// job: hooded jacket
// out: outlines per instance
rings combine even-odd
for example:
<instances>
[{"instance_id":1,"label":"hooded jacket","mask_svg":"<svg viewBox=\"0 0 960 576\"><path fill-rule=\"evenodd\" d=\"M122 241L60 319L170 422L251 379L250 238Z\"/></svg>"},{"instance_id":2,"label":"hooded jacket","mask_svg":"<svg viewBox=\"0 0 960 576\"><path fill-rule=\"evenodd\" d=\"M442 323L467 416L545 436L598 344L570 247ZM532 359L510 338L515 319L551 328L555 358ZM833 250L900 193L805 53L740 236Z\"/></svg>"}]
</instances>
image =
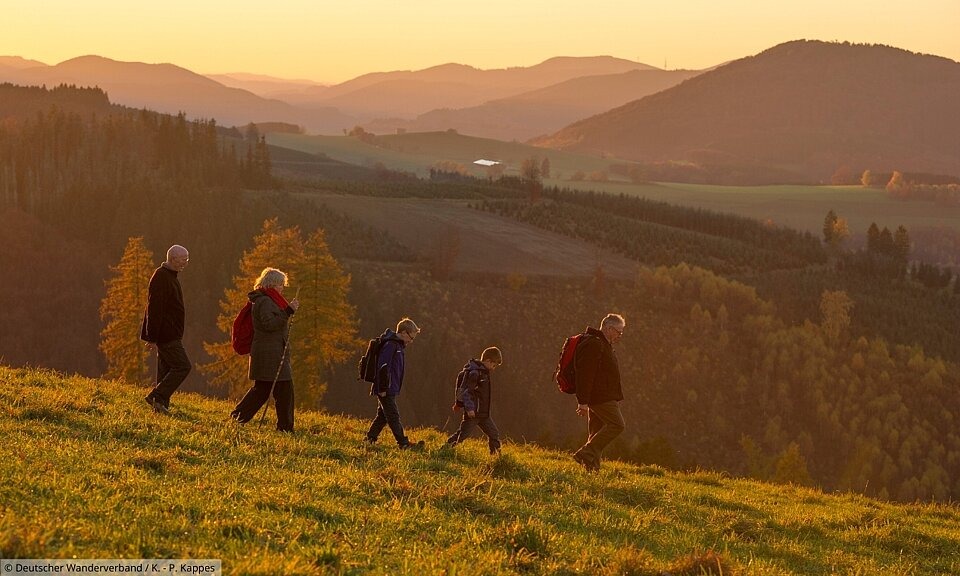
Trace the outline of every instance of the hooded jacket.
<instances>
[{"instance_id":1,"label":"hooded jacket","mask_svg":"<svg viewBox=\"0 0 960 576\"><path fill-rule=\"evenodd\" d=\"M578 345L575 355L575 360L577 397L580 404L599 404L605 402L623 400L618 362L612 346L600 330L590 327L584 332L589 335Z\"/></svg>"},{"instance_id":2,"label":"hooded jacket","mask_svg":"<svg viewBox=\"0 0 960 576\"><path fill-rule=\"evenodd\" d=\"M376 381L371 386L371 395L377 395L381 392L386 392L388 396L398 396L402 387L405 364L404 352L406 343L402 339L394 330L387 328L380 337L382 342L377 361L377 372Z\"/></svg>"},{"instance_id":3,"label":"hooded jacket","mask_svg":"<svg viewBox=\"0 0 960 576\"><path fill-rule=\"evenodd\" d=\"M457 392L456 399L458 403L462 403L465 412L474 411L477 418L485 418L490 416L490 411L492 395L491 379L489 369L480 361L472 358L463 368L465 374Z\"/></svg>"},{"instance_id":4,"label":"hooded jacket","mask_svg":"<svg viewBox=\"0 0 960 576\"><path fill-rule=\"evenodd\" d=\"M287 327L289 318L293 313L292 308L282 309L266 294L258 289L247 294L252 304L252 317L254 332L249 360L248 376L250 380L271 381L279 381L292 380L289 348L284 352L288 337Z\"/></svg>"}]
</instances>

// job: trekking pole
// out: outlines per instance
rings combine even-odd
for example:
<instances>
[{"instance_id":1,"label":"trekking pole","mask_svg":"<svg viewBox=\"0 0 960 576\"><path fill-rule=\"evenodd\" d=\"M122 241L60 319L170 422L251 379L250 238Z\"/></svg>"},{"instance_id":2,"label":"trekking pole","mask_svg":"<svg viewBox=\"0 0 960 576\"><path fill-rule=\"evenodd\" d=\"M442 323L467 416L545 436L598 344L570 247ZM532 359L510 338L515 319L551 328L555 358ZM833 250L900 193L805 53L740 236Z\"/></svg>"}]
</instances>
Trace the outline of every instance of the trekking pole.
<instances>
[{"instance_id":1,"label":"trekking pole","mask_svg":"<svg viewBox=\"0 0 960 576\"><path fill-rule=\"evenodd\" d=\"M262 427L269 403L269 400L272 395L282 369L289 345L290 339L290 332L292 328L293 320L292 316L288 322L285 342L281 358L266 401L264 405L258 427ZM299 291L299 286L294 299L298 299Z\"/></svg>"}]
</instances>

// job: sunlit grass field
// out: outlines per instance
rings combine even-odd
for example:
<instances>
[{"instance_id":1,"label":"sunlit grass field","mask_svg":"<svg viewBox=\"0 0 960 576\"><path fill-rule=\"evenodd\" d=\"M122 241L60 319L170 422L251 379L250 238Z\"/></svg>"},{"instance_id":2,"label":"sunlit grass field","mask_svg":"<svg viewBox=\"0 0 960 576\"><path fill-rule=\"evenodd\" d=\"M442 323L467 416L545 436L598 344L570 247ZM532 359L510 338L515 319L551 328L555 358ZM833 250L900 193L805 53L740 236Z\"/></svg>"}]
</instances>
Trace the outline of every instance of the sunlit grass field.
<instances>
[{"instance_id":1,"label":"sunlit grass field","mask_svg":"<svg viewBox=\"0 0 960 576\"><path fill-rule=\"evenodd\" d=\"M683 473L608 461L599 474L584 473L565 453L508 442L499 458L490 457L483 442L474 439L452 451L439 450L443 437L437 430L411 430L411 437L427 441L424 452L398 451L386 435L372 448L360 443L366 422L314 412L297 412L297 432L289 436L274 431L272 412L262 428L254 422L240 428L226 418L233 404L189 394L174 395L172 416L154 415L142 400L145 390L123 383L60 375L49 371L0 367L0 557L221 558L225 574L730 574L867 574L960 574L960 509L955 505L897 505L860 497L736 479L706 471ZM583 426L572 418L556 426Z\"/></svg>"},{"instance_id":2,"label":"sunlit grass field","mask_svg":"<svg viewBox=\"0 0 960 576\"><path fill-rule=\"evenodd\" d=\"M378 137L378 145L364 143L356 138L341 136L315 136L273 133L267 135L268 142L273 145L315 154L322 153L332 158L350 163L371 166L379 161L387 168L412 172L422 177L439 161L452 161L463 165L473 175L483 177L487 174L486 168L473 165L474 160L482 159L504 162L505 174L517 176L523 160L535 156L550 159L552 173L568 178L576 171L590 172L606 170L611 161L595 157L539 148L520 143L468 136L450 132L425 132L383 136Z\"/></svg>"},{"instance_id":3,"label":"sunlit grass field","mask_svg":"<svg viewBox=\"0 0 960 576\"><path fill-rule=\"evenodd\" d=\"M871 223L894 230L901 224L909 230L921 227L945 227L960 231L960 206L945 206L930 202L906 202L890 198L882 188L866 188L859 186L807 186L801 185L727 186L678 183L633 184L610 174L611 182L571 181L570 177L578 171L588 175L598 171L609 171L610 165L621 161L539 148L515 142L505 142L444 132L428 132L378 137L383 146L375 146L347 136L312 136L289 134L268 134L270 144L311 153L323 153L334 159L355 164L371 166L379 162L388 168L410 171L424 177L435 163L442 160L459 162L478 176L486 176L485 169L473 166L472 161L481 158L499 160L506 163L508 175L517 175L524 159L534 156L550 158L552 177L545 184L575 189L627 194L682 205L735 214L820 235L826 213L831 209L847 220L852 234L864 236Z\"/></svg>"}]
</instances>

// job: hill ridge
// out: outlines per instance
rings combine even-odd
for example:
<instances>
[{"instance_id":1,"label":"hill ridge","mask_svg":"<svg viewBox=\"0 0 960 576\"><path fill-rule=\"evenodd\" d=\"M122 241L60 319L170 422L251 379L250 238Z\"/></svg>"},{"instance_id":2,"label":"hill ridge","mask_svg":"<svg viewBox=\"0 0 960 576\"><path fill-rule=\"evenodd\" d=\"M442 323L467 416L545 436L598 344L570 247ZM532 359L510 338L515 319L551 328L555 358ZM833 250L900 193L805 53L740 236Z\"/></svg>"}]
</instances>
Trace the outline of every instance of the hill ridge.
<instances>
[{"instance_id":1,"label":"hill ridge","mask_svg":"<svg viewBox=\"0 0 960 576\"><path fill-rule=\"evenodd\" d=\"M251 423L241 429L227 420L230 402L183 393L175 395L173 416L154 415L142 401L144 389L117 381L85 379L36 368L0 368L0 408L6 417L0 420L0 469L8 480L0 489L6 512L0 522L0 553L5 557L123 557L222 558L225 573L483 573L706 574L806 574L815 573L906 574L955 573L960 567L956 540L960 530L960 510L954 505L893 505L850 494L828 495L815 490L763 484L705 471L682 473L612 462L596 475L580 471L566 454L529 445L507 444L503 456L491 459L480 441L469 441L452 452L432 450L416 454L386 446L366 447L359 441L366 422L310 411L298 412L298 432L290 436ZM413 430L411 435L435 447L444 436L437 430Z\"/></svg>"}]
</instances>

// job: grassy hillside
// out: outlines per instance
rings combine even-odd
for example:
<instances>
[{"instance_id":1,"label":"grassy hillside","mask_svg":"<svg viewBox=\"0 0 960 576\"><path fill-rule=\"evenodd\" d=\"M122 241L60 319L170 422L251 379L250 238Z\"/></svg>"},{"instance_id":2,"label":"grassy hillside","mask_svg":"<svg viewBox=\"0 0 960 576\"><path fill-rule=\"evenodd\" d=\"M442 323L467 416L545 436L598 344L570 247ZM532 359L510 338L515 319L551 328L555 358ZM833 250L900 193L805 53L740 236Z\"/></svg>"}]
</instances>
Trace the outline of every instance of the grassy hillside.
<instances>
[{"instance_id":1,"label":"grassy hillside","mask_svg":"<svg viewBox=\"0 0 960 576\"><path fill-rule=\"evenodd\" d=\"M143 390L116 382L62 376L48 371L0 368L0 439L1 502L0 553L3 557L221 557L227 574L514 574L661 574L820 574L943 574L960 572L960 510L954 505L892 505L864 498L739 480L708 472L684 474L609 462L598 475L582 473L566 454L508 442L501 457L490 459L480 441L470 441L453 453L435 450L443 438L437 430L413 430L412 437L428 442L424 453L400 452L386 442L369 449L359 442L365 422L317 413L299 413L295 435L280 435L268 425L238 428L226 419L231 404L191 395L177 395L172 417L155 416L142 401ZM582 426L573 416L557 425Z\"/></svg>"},{"instance_id":2,"label":"grassy hillside","mask_svg":"<svg viewBox=\"0 0 960 576\"><path fill-rule=\"evenodd\" d=\"M960 208L929 202L906 202L892 198L883 188L866 188L859 186L816 186L794 185L759 186L726 186L702 184L673 183L643 184L588 182L564 182L555 184L573 189L602 191L614 194L626 194L719 212L735 214L762 221L769 221L777 225L821 235L825 214L832 209L847 220L853 234L864 235L871 222L894 229L901 224L911 230L928 227L945 227L960 231Z\"/></svg>"},{"instance_id":3,"label":"grassy hillside","mask_svg":"<svg viewBox=\"0 0 960 576\"><path fill-rule=\"evenodd\" d=\"M447 131L416 133L375 137L371 145L356 138L341 136L313 136L272 133L267 135L268 142L273 145L315 154L322 153L336 160L369 166L379 162L389 169L410 171L422 176L427 175L431 166L442 160L458 162L468 168L475 176L486 176L486 169L472 166L472 162L481 158L500 161L505 164L505 174L517 175L524 159L534 156L549 157L553 173L568 177L576 171L589 172L609 170L610 161L595 157L534 147L519 143L467 136Z\"/></svg>"},{"instance_id":4,"label":"grassy hillside","mask_svg":"<svg viewBox=\"0 0 960 576\"><path fill-rule=\"evenodd\" d=\"M764 167L787 171L814 182L828 179L839 167L846 166L853 172L898 170L954 175L960 172L960 145L955 136L960 126L955 93L960 85L960 63L945 58L919 54L885 46L798 40L781 44L755 56L739 59L668 89L576 123L538 142L545 146L592 154L600 151L637 161L690 161L733 166ZM910 78L911 82L889 82L891 77Z\"/></svg>"}]
</instances>

